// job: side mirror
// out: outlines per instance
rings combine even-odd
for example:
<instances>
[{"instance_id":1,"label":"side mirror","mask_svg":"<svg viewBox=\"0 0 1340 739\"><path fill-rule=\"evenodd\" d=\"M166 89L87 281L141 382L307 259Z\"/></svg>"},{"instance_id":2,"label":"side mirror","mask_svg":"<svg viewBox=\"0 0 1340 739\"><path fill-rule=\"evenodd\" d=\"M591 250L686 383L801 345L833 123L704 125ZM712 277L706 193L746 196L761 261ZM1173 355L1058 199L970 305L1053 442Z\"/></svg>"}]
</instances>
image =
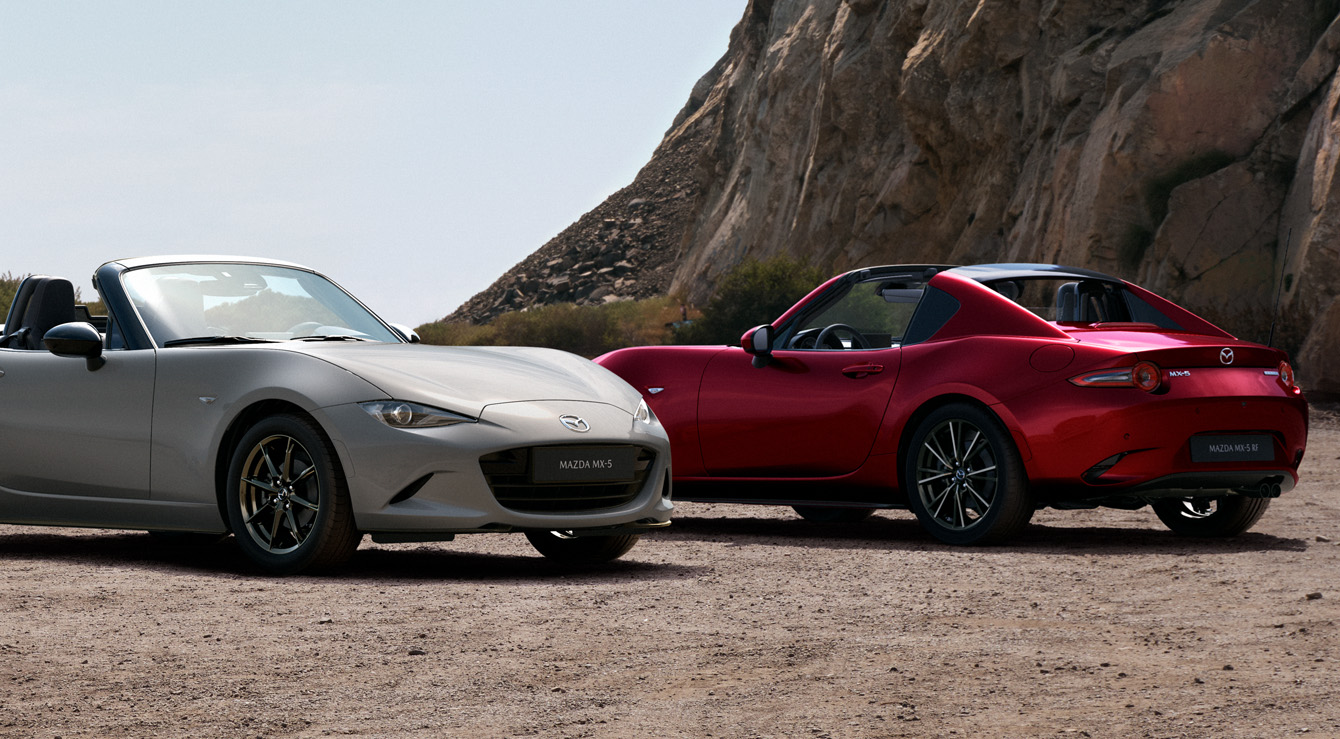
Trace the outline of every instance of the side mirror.
<instances>
[{"instance_id":1,"label":"side mirror","mask_svg":"<svg viewBox=\"0 0 1340 739\"><path fill-rule=\"evenodd\" d=\"M409 343L421 343L421 338L413 329L405 325L396 323L389 324L395 332L403 339Z\"/></svg>"},{"instance_id":2,"label":"side mirror","mask_svg":"<svg viewBox=\"0 0 1340 739\"><path fill-rule=\"evenodd\" d=\"M765 367L771 359L774 338L774 330L772 326L765 324L749 330L741 338L741 346L748 354L753 355L753 366L757 368Z\"/></svg>"},{"instance_id":3,"label":"side mirror","mask_svg":"<svg viewBox=\"0 0 1340 739\"><path fill-rule=\"evenodd\" d=\"M43 343L50 352L58 356L69 357L81 357L85 359L89 371L95 371L107 363L103 355L103 339L94 326L86 322L71 322L58 325L49 330L43 337Z\"/></svg>"}]
</instances>

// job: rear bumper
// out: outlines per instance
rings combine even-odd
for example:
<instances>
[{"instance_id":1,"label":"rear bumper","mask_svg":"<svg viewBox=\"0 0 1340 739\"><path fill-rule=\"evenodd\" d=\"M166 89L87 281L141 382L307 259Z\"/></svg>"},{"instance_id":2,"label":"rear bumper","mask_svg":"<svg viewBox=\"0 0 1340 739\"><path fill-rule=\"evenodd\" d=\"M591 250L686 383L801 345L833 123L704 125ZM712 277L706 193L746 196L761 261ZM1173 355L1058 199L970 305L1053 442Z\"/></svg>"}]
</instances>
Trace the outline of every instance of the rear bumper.
<instances>
[{"instance_id":1,"label":"rear bumper","mask_svg":"<svg viewBox=\"0 0 1340 739\"><path fill-rule=\"evenodd\" d=\"M1078 501L1129 496L1148 497L1185 496L1196 491L1233 493L1266 497L1293 489L1307 442L1307 404L1300 396L1288 394L1259 370L1242 370L1233 381L1198 387L1184 380L1166 391L1152 394L1133 388L1083 388L1066 385L1047 394L1013 401L1009 404L1032 453L1026 464L1030 482L1044 501ZM1190 439L1202 435L1242 435L1268 436L1274 448L1270 460L1194 462ZM1211 374L1207 371L1197 371L1198 378Z\"/></svg>"},{"instance_id":2,"label":"rear bumper","mask_svg":"<svg viewBox=\"0 0 1340 739\"><path fill-rule=\"evenodd\" d=\"M1187 497L1198 493L1215 492L1231 492L1248 497L1263 498L1274 498L1293 489L1296 484L1296 474L1291 470L1236 470L1232 471L1203 471L1172 474L1127 488L1124 492L1148 498L1165 497Z\"/></svg>"}]
</instances>

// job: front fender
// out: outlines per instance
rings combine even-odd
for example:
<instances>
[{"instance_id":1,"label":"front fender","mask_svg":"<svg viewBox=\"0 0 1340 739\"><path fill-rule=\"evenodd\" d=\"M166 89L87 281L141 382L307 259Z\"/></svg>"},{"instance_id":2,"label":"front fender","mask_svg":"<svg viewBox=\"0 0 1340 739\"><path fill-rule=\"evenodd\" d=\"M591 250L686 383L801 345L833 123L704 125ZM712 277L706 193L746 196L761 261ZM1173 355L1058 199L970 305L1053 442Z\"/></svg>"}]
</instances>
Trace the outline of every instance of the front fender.
<instances>
[{"instance_id":1,"label":"front fender","mask_svg":"<svg viewBox=\"0 0 1340 739\"><path fill-rule=\"evenodd\" d=\"M227 432L239 415L259 402L281 401L309 412L336 404L388 398L382 391L351 372L305 354L275 349L240 347L185 347L159 350L153 415L151 497L156 500L199 502L214 502L214 466ZM339 429L325 429L328 435L339 444Z\"/></svg>"}]
</instances>

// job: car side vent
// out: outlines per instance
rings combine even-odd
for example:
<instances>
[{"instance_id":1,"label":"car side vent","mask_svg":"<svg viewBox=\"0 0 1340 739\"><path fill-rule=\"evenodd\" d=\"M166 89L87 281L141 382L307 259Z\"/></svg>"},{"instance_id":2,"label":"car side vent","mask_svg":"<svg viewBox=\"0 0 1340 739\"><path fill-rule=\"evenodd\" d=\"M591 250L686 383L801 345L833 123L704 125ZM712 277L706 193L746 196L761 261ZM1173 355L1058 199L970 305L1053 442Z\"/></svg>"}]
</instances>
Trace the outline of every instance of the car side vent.
<instances>
[{"instance_id":1,"label":"car side vent","mask_svg":"<svg viewBox=\"0 0 1340 739\"><path fill-rule=\"evenodd\" d=\"M418 479L397 493L389 502L389 504L395 504L403 502L411 498L419 492L433 476L431 473Z\"/></svg>"},{"instance_id":2,"label":"car side vent","mask_svg":"<svg viewBox=\"0 0 1340 739\"><path fill-rule=\"evenodd\" d=\"M486 455L480 458L481 469L497 501L504 507L514 511L529 513L565 513L588 512L620 507L632 502L642 490L656 455L650 448L637 447L632 479L606 482L534 482L532 474L533 447L506 450Z\"/></svg>"}]
</instances>

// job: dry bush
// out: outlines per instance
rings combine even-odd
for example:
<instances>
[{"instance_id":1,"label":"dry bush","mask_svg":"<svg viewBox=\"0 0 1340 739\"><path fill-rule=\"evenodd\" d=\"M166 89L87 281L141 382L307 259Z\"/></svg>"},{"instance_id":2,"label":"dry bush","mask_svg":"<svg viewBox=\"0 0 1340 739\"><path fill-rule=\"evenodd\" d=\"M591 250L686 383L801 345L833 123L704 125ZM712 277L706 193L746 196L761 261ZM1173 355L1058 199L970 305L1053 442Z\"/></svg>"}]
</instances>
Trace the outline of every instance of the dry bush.
<instances>
[{"instance_id":1,"label":"dry bush","mask_svg":"<svg viewBox=\"0 0 1340 739\"><path fill-rule=\"evenodd\" d=\"M667 324L680 316L678 303L670 298L655 298L641 301L625 301L596 306L580 306L570 303L555 304L518 312L506 313L486 324L432 322L416 329L424 343L443 345L501 346L535 346L559 349L591 358L615 349L629 346L667 343L670 336Z\"/></svg>"}]
</instances>

